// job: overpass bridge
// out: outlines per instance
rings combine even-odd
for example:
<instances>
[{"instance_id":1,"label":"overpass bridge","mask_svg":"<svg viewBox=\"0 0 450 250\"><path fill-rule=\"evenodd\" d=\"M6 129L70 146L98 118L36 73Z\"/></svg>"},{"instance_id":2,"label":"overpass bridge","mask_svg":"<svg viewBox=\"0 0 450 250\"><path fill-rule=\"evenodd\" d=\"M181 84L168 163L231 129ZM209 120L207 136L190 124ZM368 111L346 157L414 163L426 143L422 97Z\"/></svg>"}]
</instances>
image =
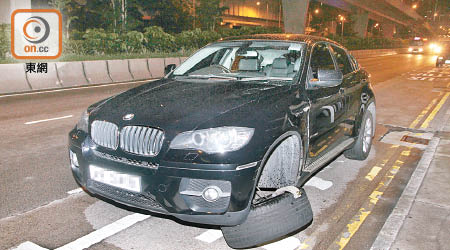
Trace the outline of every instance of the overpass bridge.
<instances>
[{"instance_id":1,"label":"overpass bridge","mask_svg":"<svg viewBox=\"0 0 450 250\"><path fill-rule=\"evenodd\" d=\"M427 33L431 32L431 28L424 23L424 19L414 11L411 5L407 4L401 0L317 0L320 2L352 13L356 13L356 17L354 29L357 34L362 37L366 36L367 28L369 19L382 23L384 36L392 37L396 30L396 26L400 25L410 27L419 33ZM286 32L299 33L304 33L306 26L308 11L310 0L282 0L283 8L283 18Z\"/></svg>"}]
</instances>

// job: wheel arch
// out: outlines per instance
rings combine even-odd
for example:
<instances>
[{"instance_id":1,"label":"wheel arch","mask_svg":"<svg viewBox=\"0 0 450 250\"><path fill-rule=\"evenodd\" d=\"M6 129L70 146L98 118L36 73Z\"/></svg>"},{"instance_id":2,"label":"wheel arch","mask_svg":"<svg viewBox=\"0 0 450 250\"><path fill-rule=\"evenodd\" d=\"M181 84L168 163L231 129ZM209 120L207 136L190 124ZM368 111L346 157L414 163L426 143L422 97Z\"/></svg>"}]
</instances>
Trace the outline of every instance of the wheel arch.
<instances>
[{"instance_id":1,"label":"wheel arch","mask_svg":"<svg viewBox=\"0 0 450 250\"><path fill-rule=\"evenodd\" d=\"M258 172L255 184L255 188L259 184L262 179L267 185L267 180L274 177L277 178L285 177L285 179L278 179L279 184L271 187L275 188L279 188L284 186L295 185L297 184L298 176L300 176L304 162L304 157L305 141L302 137L300 133L296 131L287 131L280 136L274 141L266 152L261 162L259 171ZM298 152L291 152L295 155L291 155L291 159L289 169L282 168L283 166L274 164L273 159L275 153L281 147L286 147L283 151L290 147L294 151L298 148ZM292 159L292 157L299 157L294 162ZM290 174L287 176L283 175L285 174Z\"/></svg>"}]
</instances>

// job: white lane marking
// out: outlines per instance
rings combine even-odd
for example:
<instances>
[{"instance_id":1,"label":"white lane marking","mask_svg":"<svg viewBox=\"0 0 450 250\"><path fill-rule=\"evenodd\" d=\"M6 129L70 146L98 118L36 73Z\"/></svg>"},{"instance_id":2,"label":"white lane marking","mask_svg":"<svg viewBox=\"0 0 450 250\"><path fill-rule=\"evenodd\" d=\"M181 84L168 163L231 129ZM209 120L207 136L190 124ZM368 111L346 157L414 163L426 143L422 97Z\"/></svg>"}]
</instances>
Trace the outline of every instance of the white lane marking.
<instances>
[{"instance_id":1,"label":"white lane marking","mask_svg":"<svg viewBox=\"0 0 450 250\"><path fill-rule=\"evenodd\" d=\"M263 246L264 249L269 250L293 250L300 246L301 244L300 240L294 237L289 237L282 240Z\"/></svg>"},{"instance_id":2,"label":"white lane marking","mask_svg":"<svg viewBox=\"0 0 450 250\"><path fill-rule=\"evenodd\" d=\"M194 238L196 239L207 243L211 243L223 237L221 230L210 229L201 234Z\"/></svg>"},{"instance_id":3,"label":"white lane marking","mask_svg":"<svg viewBox=\"0 0 450 250\"><path fill-rule=\"evenodd\" d=\"M366 179L370 181L372 181L377 175L382 168L377 166L374 166L371 170L367 175L365 178Z\"/></svg>"},{"instance_id":4,"label":"white lane marking","mask_svg":"<svg viewBox=\"0 0 450 250\"><path fill-rule=\"evenodd\" d=\"M57 250L81 250L89 247L123 230L124 230L133 225L150 217L150 215L146 215L142 214L134 213L103 227L98 230L91 232L91 233L80 238L61 247L57 248Z\"/></svg>"},{"instance_id":5,"label":"white lane marking","mask_svg":"<svg viewBox=\"0 0 450 250\"><path fill-rule=\"evenodd\" d=\"M80 193L83 191L82 188L76 188L78 189L71 190L66 193L70 195Z\"/></svg>"},{"instance_id":6,"label":"white lane marking","mask_svg":"<svg viewBox=\"0 0 450 250\"><path fill-rule=\"evenodd\" d=\"M306 186L310 186L315 187L323 191L329 188L333 185L333 182L321 179L322 178L316 177L312 177L309 181L305 183Z\"/></svg>"},{"instance_id":7,"label":"white lane marking","mask_svg":"<svg viewBox=\"0 0 450 250\"><path fill-rule=\"evenodd\" d=\"M32 121L24 123L25 125L29 125L38 123L51 121L64 119L73 117L73 115L67 115L67 116L52 118L40 120L34 121Z\"/></svg>"},{"instance_id":8,"label":"white lane marking","mask_svg":"<svg viewBox=\"0 0 450 250\"><path fill-rule=\"evenodd\" d=\"M47 250L47 248L44 248L32 242L28 241L21 243L20 245L16 247L11 249L12 250Z\"/></svg>"},{"instance_id":9,"label":"white lane marking","mask_svg":"<svg viewBox=\"0 0 450 250\"><path fill-rule=\"evenodd\" d=\"M105 84L90 86L77 87L60 89L51 90L43 91L39 91L26 93L22 93L10 94L0 95L0 99L1 98L16 96L20 96L33 95L45 93L50 93L68 91L72 90L85 89L95 88L111 86L124 85L139 83L144 82L150 82L158 80L159 79L153 79L149 80L144 80L131 82L119 83L115 83Z\"/></svg>"}]
</instances>

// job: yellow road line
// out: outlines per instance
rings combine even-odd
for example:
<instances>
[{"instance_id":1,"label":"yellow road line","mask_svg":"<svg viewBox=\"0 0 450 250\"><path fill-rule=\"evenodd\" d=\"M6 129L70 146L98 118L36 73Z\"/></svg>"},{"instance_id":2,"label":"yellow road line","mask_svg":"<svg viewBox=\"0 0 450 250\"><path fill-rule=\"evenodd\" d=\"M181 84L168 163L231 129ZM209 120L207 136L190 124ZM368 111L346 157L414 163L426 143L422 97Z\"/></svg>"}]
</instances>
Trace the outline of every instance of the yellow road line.
<instances>
[{"instance_id":1,"label":"yellow road line","mask_svg":"<svg viewBox=\"0 0 450 250\"><path fill-rule=\"evenodd\" d=\"M410 125L409 128L415 128L417 125L429 111L435 104L440 96L443 94L441 92L438 97L434 98L430 103L417 117Z\"/></svg>"},{"instance_id":2,"label":"yellow road line","mask_svg":"<svg viewBox=\"0 0 450 250\"><path fill-rule=\"evenodd\" d=\"M337 237L334 244L330 245L329 250L333 250L337 249L341 250L344 249L354 234L355 234L366 219L371 213L380 198L386 190L389 185L396 175L403 164L403 161L397 159L394 164L391 168L386 174L378 185L376 189L369 195L368 199L359 210L357 214L353 217L347 225L345 230ZM410 155L410 147L406 150L402 151L401 155Z\"/></svg>"},{"instance_id":3,"label":"yellow road line","mask_svg":"<svg viewBox=\"0 0 450 250\"><path fill-rule=\"evenodd\" d=\"M428 127L430 123L435 117L438 112L446 101L450 94L450 92L447 92L441 100L436 106L434 109L423 123L420 128L423 129L428 128Z\"/></svg>"},{"instance_id":4,"label":"yellow road line","mask_svg":"<svg viewBox=\"0 0 450 250\"><path fill-rule=\"evenodd\" d=\"M371 170L366 176L365 179L370 180L368 181L372 181L377 175L382 168L377 166L374 166Z\"/></svg>"}]
</instances>

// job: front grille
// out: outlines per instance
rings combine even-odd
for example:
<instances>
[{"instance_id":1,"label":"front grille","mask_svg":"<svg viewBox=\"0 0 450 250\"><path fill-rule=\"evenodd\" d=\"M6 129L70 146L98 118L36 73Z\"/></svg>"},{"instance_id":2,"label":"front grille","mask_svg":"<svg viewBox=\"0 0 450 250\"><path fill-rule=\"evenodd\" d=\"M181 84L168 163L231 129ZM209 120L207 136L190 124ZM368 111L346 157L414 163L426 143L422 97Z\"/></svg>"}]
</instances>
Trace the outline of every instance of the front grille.
<instances>
[{"instance_id":1,"label":"front grille","mask_svg":"<svg viewBox=\"0 0 450 250\"><path fill-rule=\"evenodd\" d=\"M117 125L114 124L109 122L103 121L94 121L91 125L91 136L94 142L99 145L108 148L113 149L117 149L118 145L119 138L119 134Z\"/></svg>"},{"instance_id":2,"label":"front grille","mask_svg":"<svg viewBox=\"0 0 450 250\"><path fill-rule=\"evenodd\" d=\"M151 197L147 195L140 194L132 192L118 188L105 184L91 180L88 181L88 186L96 192L104 195L112 199L116 199L122 202L125 202L138 207L150 209L164 210L162 206L155 200Z\"/></svg>"},{"instance_id":3,"label":"front grille","mask_svg":"<svg viewBox=\"0 0 450 250\"><path fill-rule=\"evenodd\" d=\"M120 145L121 149L127 152L140 155L147 156L156 156L159 152L162 146L164 138L164 132L158 129L148 127L138 126L126 126L121 130L120 137Z\"/></svg>"},{"instance_id":4,"label":"front grille","mask_svg":"<svg viewBox=\"0 0 450 250\"><path fill-rule=\"evenodd\" d=\"M102 152L94 151L94 154L105 159L127 164L136 166L141 167L153 169L158 169L159 165L160 164L155 164L151 162L135 160L117 156L112 155L108 154Z\"/></svg>"}]
</instances>

